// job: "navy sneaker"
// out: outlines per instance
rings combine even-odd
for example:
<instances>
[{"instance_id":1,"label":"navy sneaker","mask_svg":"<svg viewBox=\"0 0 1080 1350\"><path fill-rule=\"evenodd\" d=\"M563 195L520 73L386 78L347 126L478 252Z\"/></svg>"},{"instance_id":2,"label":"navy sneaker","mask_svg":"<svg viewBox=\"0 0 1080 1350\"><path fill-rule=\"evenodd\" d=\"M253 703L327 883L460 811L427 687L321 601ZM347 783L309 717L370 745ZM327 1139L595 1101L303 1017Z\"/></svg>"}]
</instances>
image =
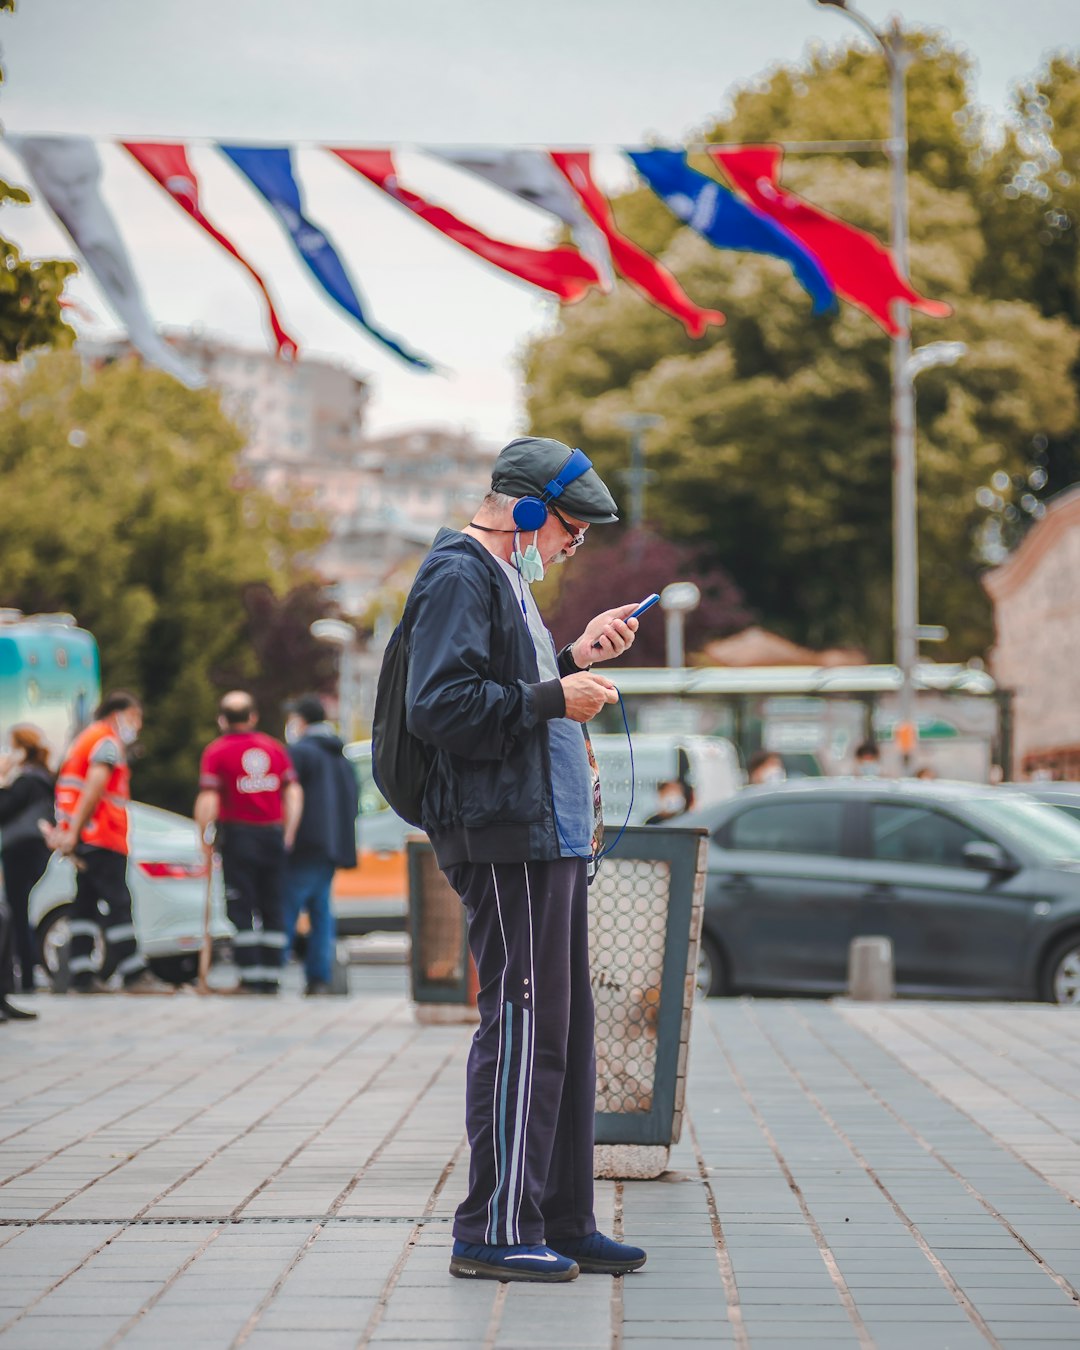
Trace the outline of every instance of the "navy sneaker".
<instances>
[{"instance_id":1,"label":"navy sneaker","mask_svg":"<svg viewBox=\"0 0 1080 1350\"><path fill-rule=\"evenodd\" d=\"M503 1281L565 1282L575 1279L579 1273L579 1268L575 1261L543 1245L509 1245L497 1246L472 1244L455 1239L449 1270L452 1275L461 1278L491 1279Z\"/></svg>"},{"instance_id":2,"label":"navy sneaker","mask_svg":"<svg viewBox=\"0 0 1080 1350\"><path fill-rule=\"evenodd\" d=\"M552 1239L553 1246L560 1255L575 1262L583 1273L602 1273L614 1275L622 1275L638 1269L646 1263L647 1255L643 1249L618 1242L597 1231L587 1237L558 1240Z\"/></svg>"}]
</instances>

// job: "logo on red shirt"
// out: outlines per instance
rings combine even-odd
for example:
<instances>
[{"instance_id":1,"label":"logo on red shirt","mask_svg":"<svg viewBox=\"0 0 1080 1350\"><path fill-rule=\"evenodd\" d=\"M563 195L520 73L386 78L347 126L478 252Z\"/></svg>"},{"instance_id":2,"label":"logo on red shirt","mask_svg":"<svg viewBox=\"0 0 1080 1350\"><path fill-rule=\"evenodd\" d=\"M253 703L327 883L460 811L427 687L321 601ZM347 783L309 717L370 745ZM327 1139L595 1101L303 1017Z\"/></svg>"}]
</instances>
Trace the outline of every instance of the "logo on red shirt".
<instances>
[{"instance_id":1,"label":"logo on red shirt","mask_svg":"<svg viewBox=\"0 0 1080 1350\"><path fill-rule=\"evenodd\" d=\"M245 750L241 758L241 764L245 774L237 778L237 789L240 793L251 794L277 791L280 785L279 775L270 772L271 756L261 748L254 747Z\"/></svg>"}]
</instances>

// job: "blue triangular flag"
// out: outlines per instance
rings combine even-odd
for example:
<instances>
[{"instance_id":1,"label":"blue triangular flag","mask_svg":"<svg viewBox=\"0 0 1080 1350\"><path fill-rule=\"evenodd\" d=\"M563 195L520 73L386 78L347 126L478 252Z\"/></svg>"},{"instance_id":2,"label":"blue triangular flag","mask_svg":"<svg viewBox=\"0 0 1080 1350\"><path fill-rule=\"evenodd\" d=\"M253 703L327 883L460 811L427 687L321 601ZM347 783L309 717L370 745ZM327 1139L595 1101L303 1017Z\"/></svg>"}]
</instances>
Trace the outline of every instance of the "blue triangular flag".
<instances>
[{"instance_id":1,"label":"blue triangular flag","mask_svg":"<svg viewBox=\"0 0 1080 1350\"><path fill-rule=\"evenodd\" d=\"M376 328L369 322L357 293L333 245L327 235L304 216L300 190L293 173L290 150L286 148L265 148L221 144L219 148L246 176L265 199L288 231L299 254L325 291L377 341L413 366L429 371L433 369L432 362L408 350L398 340Z\"/></svg>"},{"instance_id":2,"label":"blue triangular flag","mask_svg":"<svg viewBox=\"0 0 1080 1350\"><path fill-rule=\"evenodd\" d=\"M836 290L816 257L785 228L742 201L724 185L692 168L683 151L653 149L642 152L626 151L641 176L677 217L716 247L772 255L789 263L798 281L811 297L815 314L823 312L836 305Z\"/></svg>"}]
</instances>

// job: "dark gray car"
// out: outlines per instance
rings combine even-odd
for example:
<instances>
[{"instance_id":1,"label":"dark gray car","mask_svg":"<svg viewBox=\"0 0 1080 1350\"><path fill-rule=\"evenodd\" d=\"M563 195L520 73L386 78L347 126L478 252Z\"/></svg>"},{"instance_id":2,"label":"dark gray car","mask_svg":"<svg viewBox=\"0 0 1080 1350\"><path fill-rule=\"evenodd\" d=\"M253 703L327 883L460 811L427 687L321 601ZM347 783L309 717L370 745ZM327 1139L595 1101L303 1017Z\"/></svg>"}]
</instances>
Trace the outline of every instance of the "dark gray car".
<instances>
[{"instance_id":1,"label":"dark gray car","mask_svg":"<svg viewBox=\"0 0 1080 1350\"><path fill-rule=\"evenodd\" d=\"M1015 784L1003 784L996 790L1011 794L1023 792L1039 801L1052 806L1075 819L1080 821L1080 783L1061 781L1034 781L1029 783Z\"/></svg>"},{"instance_id":2,"label":"dark gray car","mask_svg":"<svg viewBox=\"0 0 1080 1350\"><path fill-rule=\"evenodd\" d=\"M864 781L836 778L745 790L734 799L684 817L680 823L707 827L710 839L700 986L712 993L753 992L839 993L845 989L848 946L854 936L884 935L893 943L898 991L905 994L1034 999L1080 1004L1080 822L1030 797L960 783Z\"/></svg>"}]
</instances>

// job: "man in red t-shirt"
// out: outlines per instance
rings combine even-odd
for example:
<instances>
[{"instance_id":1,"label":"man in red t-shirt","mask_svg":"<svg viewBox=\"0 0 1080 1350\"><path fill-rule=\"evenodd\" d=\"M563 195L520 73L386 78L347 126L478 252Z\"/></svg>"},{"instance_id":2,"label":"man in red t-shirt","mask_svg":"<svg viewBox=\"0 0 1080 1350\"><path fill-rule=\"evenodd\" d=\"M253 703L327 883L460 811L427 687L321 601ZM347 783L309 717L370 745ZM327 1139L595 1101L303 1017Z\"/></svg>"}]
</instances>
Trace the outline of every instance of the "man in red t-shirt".
<instances>
[{"instance_id":1,"label":"man in red t-shirt","mask_svg":"<svg viewBox=\"0 0 1080 1350\"><path fill-rule=\"evenodd\" d=\"M233 941L240 978L239 992L277 994L285 942L282 903L282 886L285 855L292 847L303 809L303 794L287 751L280 742L257 730L258 713L250 693L235 691L225 695L220 705L218 722L223 734L206 747L201 758L199 788L194 814L203 846L208 854L216 847L222 860L228 918L237 931ZM214 843L208 843L209 826L215 825Z\"/></svg>"}]
</instances>

